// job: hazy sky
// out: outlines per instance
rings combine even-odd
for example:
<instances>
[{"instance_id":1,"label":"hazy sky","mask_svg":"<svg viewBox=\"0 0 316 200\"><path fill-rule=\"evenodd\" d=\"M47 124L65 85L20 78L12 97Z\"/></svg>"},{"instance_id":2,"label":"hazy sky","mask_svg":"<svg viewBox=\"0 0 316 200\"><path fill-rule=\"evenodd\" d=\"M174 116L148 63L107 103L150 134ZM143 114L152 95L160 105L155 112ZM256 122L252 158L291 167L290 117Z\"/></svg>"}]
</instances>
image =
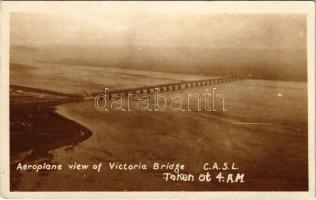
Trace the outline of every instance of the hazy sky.
<instances>
[{"instance_id":1,"label":"hazy sky","mask_svg":"<svg viewBox=\"0 0 316 200\"><path fill-rule=\"evenodd\" d=\"M287 48L294 49L304 49L306 41L305 17L302 15L251 14L232 14L185 13L155 12L151 13L143 11L130 13L118 13L102 14L104 13L66 14L47 15L41 14L12 14L11 36L13 45L37 46L69 45L80 46L90 45L93 46L97 45L124 46L130 45L135 46L168 46L172 47L181 46L195 47L222 48L281 49Z\"/></svg>"},{"instance_id":2,"label":"hazy sky","mask_svg":"<svg viewBox=\"0 0 316 200\"><path fill-rule=\"evenodd\" d=\"M89 12L65 12L59 11L54 14L28 13L11 13L11 59L22 58L22 61L34 57L42 62L52 62L116 67L125 68L137 68L158 71L178 71L192 73L212 73L221 69L234 68L237 72L242 68L249 69L266 71L275 77L278 73L293 77L297 76L306 77L306 19L304 14L219 14L209 13L206 8L201 12L188 9L184 10L166 7L166 9L153 9L113 10L109 8L99 9ZM31 47L40 51L27 51L24 47ZM18 51L22 46L24 51Z\"/></svg>"}]
</instances>

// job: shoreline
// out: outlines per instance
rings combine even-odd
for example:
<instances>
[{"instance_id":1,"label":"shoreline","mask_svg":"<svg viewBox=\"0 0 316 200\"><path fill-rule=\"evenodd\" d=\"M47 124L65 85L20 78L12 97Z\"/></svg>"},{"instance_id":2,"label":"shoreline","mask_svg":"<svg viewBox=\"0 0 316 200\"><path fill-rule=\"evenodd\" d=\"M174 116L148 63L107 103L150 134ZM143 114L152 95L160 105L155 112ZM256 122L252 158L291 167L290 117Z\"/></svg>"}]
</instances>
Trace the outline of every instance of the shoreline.
<instances>
[{"instance_id":1,"label":"shoreline","mask_svg":"<svg viewBox=\"0 0 316 200\"><path fill-rule=\"evenodd\" d=\"M11 171L10 176L12 180L11 183L11 189L15 190L19 181L20 174L15 169L15 165L19 162L33 161L42 157L47 157L49 151L65 146L73 146L89 138L93 134L90 130L74 121L63 116L56 112L56 107L65 103L74 102L78 101L80 99L70 96L66 96L59 94L46 91L29 88L10 86L10 165ZM13 92L17 91L24 94L17 95ZM39 94L42 98L38 97Z\"/></svg>"}]
</instances>

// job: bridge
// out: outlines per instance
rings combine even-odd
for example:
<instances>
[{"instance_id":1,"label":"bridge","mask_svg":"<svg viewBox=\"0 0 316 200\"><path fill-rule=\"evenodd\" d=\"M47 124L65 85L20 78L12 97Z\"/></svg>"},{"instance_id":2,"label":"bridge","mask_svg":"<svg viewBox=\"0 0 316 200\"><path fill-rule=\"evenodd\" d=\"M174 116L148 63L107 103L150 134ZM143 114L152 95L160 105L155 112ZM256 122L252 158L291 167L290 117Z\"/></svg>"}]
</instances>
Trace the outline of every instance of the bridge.
<instances>
[{"instance_id":1,"label":"bridge","mask_svg":"<svg viewBox=\"0 0 316 200\"><path fill-rule=\"evenodd\" d=\"M203 80L183 81L174 83L160 84L161 85L148 86L132 88L125 89L111 90L107 93L109 98L110 98L114 95L126 96L130 94L148 94L156 92L154 91L164 92L182 90L194 88L201 87L209 85L219 84L226 83L243 79L243 76L237 75L239 76L233 76L217 78L207 79Z\"/></svg>"}]
</instances>

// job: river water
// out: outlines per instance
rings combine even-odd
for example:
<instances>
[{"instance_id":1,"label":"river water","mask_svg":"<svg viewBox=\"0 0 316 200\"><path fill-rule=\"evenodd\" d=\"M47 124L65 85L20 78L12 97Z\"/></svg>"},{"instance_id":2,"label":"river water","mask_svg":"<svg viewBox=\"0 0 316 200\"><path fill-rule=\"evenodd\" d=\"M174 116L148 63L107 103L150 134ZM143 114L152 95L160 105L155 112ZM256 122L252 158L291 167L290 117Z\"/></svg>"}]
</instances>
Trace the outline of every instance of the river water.
<instances>
[{"instance_id":1,"label":"river water","mask_svg":"<svg viewBox=\"0 0 316 200\"><path fill-rule=\"evenodd\" d=\"M169 110L160 112L154 112L133 110L129 112L113 111L96 111L93 100L77 103L64 104L57 107L57 113L78 123L92 131L92 136L86 140L76 145L62 147L49 152L51 162L62 164L65 168L61 171L54 171L47 173L22 172L18 190L62 191L149 191L182 190L186 191L243 190L249 191L260 190L304 190L308 189L307 178L307 146L308 142L307 125L307 84L303 82L288 82L253 80L245 80L218 85L213 85L189 90L164 93L168 97L173 95L201 94L207 89L211 90L216 87L216 92L226 96L226 111L222 112L220 105L216 111L191 111L177 112ZM203 163L223 162L234 163L239 168L239 172L245 174L245 183L230 184L191 182L166 182L162 177L162 171L149 169L145 170L110 170L109 165L113 162L135 164L145 164L150 166L154 163L166 164L181 163L185 165L185 172L196 175L203 172ZM102 171L91 170L73 171L67 169L67 165L75 163L92 165L102 163ZM42 162L43 158L32 162L37 163Z\"/></svg>"}]
</instances>

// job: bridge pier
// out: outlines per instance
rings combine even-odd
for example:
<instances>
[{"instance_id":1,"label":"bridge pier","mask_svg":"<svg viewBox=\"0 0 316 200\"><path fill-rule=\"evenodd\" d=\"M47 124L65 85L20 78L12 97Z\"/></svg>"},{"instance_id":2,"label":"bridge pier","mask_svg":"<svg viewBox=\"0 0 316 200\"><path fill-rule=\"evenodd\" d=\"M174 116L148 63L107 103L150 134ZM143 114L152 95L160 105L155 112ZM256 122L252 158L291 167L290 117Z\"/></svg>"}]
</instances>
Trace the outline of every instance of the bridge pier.
<instances>
[{"instance_id":1,"label":"bridge pier","mask_svg":"<svg viewBox=\"0 0 316 200\"><path fill-rule=\"evenodd\" d=\"M149 89L148 88L144 88L142 91L142 93L147 94L149 93Z\"/></svg>"},{"instance_id":2,"label":"bridge pier","mask_svg":"<svg viewBox=\"0 0 316 200\"><path fill-rule=\"evenodd\" d=\"M127 91L126 93L128 94L126 95L133 94L133 91Z\"/></svg>"},{"instance_id":3,"label":"bridge pier","mask_svg":"<svg viewBox=\"0 0 316 200\"><path fill-rule=\"evenodd\" d=\"M149 88L149 93L154 93L155 89L153 88Z\"/></svg>"},{"instance_id":4,"label":"bridge pier","mask_svg":"<svg viewBox=\"0 0 316 200\"><path fill-rule=\"evenodd\" d=\"M162 91L168 91L168 87L166 86L162 86Z\"/></svg>"}]
</instances>

